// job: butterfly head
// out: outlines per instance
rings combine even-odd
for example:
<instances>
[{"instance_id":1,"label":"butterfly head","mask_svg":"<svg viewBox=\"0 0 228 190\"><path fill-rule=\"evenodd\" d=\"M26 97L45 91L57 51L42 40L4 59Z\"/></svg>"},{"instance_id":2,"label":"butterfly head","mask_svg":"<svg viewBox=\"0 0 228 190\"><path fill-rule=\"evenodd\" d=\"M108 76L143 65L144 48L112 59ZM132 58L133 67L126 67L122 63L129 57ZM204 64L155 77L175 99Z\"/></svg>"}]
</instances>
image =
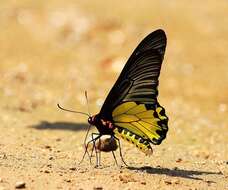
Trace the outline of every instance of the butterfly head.
<instances>
[{"instance_id":1,"label":"butterfly head","mask_svg":"<svg viewBox=\"0 0 228 190\"><path fill-rule=\"evenodd\" d=\"M90 116L88 119L88 123L92 125L95 125L97 122L96 116Z\"/></svg>"}]
</instances>

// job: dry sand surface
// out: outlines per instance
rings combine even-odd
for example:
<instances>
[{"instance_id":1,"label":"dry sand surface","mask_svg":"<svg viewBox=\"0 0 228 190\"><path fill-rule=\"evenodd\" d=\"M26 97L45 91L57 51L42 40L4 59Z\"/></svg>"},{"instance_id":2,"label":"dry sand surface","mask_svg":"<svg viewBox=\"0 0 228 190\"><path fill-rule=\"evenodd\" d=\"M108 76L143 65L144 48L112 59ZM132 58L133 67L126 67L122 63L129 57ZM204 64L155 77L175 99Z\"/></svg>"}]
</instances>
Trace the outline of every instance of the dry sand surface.
<instances>
[{"instance_id":1,"label":"dry sand surface","mask_svg":"<svg viewBox=\"0 0 228 190\"><path fill-rule=\"evenodd\" d=\"M14 189L16 186L27 189L67 189L100 190L119 189L127 190L156 189L170 189L193 190L216 189L221 190L228 189L228 57L228 1L224 0L216 1L120 1L101 0L89 1L63 1L59 0L43 1L22 0L18 1L9 0L0 2L0 122L0 190ZM169 117L169 130L166 140L159 146L154 146L154 153L151 157L147 157L130 144L121 141L124 158L130 167L120 167L116 166L111 153L102 153L102 164L100 168L94 168L95 162L95 157L91 166L87 157L79 167L78 163L83 155L83 143L86 132L87 118L81 115L61 111L57 109L56 103L60 103L68 108L87 112L87 107L83 91L88 90L90 112L94 114L98 112L108 92L116 79L128 57L142 38L152 31L160 28L165 29L169 41L161 73L159 91L159 102L164 106ZM120 157L116 158L121 166Z\"/></svg>"}]
</instances>

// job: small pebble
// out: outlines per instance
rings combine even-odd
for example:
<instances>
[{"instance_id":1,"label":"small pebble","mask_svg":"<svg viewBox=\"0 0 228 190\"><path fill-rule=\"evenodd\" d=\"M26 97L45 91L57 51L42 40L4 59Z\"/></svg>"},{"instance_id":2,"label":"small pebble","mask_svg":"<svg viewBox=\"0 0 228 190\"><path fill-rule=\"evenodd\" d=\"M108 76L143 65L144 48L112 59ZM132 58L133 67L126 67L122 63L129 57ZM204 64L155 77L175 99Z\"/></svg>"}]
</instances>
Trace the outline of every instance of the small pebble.
<instances>
[{"instance_id":1,"label":"small pebble","mask_svg":"<svg viewBox=\"0 0 228 190\"><path fill-rule=\"evenodd\" d=\"M146 182L144 181L140 183L143 185L146 185Z\"/></svg>"},{"instance_id":2,"label":"small pebble","mask_svg":"<svg viewBox=\"0 0 228 190\"><path fill-rule=\"evenodd\" d=\"M48 145L45 145L45 146L46 149L50 149L52 147Z\"/></svg>"},{"instance_id":3,"label":"small pebble","mask_svg":"<svg viewBox=\"0 0 228 190\"><path fill-rule=\"evenodd\" d=\"M103 187L94 187L93 190L103 190Z\"/></svg>"},{"instance_id":4,"label":"small pebble","mask_svg":"<svg viewBox=\"0 0 228 190\"><path fill-rule=\"evenodd\" d=\"M210 180L206 180L208 181L205 181L209 186L213 183L217 183L215 182Z\"/></svg>"},{"instance_id":5,"label":"small pebble","mask_svg":"<svg viewBox=\"0 0 228 190\"><path fill-rule=\"evenodd\" d=\"M177 163L182 162L182 159L180 158L179 157L176 161Z\"/></svg>"},{"instance_id":6,"label":"small pebble","mask_svg":"<svg viewBox=\"0 0 228 190\"><path fill-rule=\"evenodd\" d=\"M52 165L51 164L47 164L47 167L52 168Z\"/></svg>"},{"instance_id":7,"label":"small pebble","mask_svg":"<svg viewBox=\"0 0 228 190\"><path fill-rule=\"evenodd\" d=\"M209 154L205 154L204 157L204 159L207 159L211 156Z\"/></svg>"},{"instance_id":8,"label":"small pebble","mask_svg":"<svg viewBox=\"0 0 228 190\"><path fill-rule=\"evenodd\" d=\"M50 173L50 171L48 170L44 170L44 173Z\"/></svg>"},{"instance_id":9,"label":"small pebble","mask_svg":"<svg viewBox=\"0 0 228 190\"><path fill-rule=\"evenodd\" d=\"M124 182L122 183L127 183L129 181L121 175L119 177L120 181Z\"/></svg>"},{"instance_id":10,"label":"small pebble","mask_svg":"<svg viewBox=\"0 0 228 190\"><path fill-rule=\"evenodd\" d=\"M87 171L85 170L80 170L77 172L81 173L85 173Z\"/></svg>"},{"instance_id":11,"label":"small pebble","mask_svg":"<svg viewBox=\"0 0 228 190\"><path fill-rule=\"evenodd\" d=\"M171 185L173 183L171 181L167 180L166 180L163 182L167 185Z\"/></svg>"},{"instance_id":12,"label":"small pebble","mask_svg":"<svg viewBox=\"0 0 228 190\"><path fill-rule=\"evenodd\" d=\"M76 169L76 167L70 167L69 170L75 171Z\"/></svg>"},{"instance_id":13,"label":"small pebble","mask_svg":"<svg viewBox=\"0 0 228 190\"><path fill-rule=\"evenodd\" d=\"M26 184L25 182L21 181L17 182L16 181L15 188L19 189L20 188L25 188Z\"/></svg>"}]
</instances>

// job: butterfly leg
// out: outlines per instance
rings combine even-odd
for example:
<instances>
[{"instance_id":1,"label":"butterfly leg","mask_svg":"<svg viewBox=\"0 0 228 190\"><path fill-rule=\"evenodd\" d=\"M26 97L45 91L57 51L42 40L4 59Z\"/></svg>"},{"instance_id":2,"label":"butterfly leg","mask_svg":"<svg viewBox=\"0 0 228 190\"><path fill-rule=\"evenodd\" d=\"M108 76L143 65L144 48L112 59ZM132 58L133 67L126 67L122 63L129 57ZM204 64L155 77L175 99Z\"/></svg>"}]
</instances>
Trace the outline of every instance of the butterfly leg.
<instances>
[{"instance_id":1,"label":"butterfly leg","mask_svg":"<svg viewBox=\"0 0 228 190\"><path fill-rule=\"evenodd\" d=\"M86 153L88 155L90 162L91 165L92 163L91 158L89 154L88 149L89 141L87 144L86 141L88 136L91 126L90 124L87 129L86 136L85 135L84 143L85 151L81 161L79 162L79 166L83 161Z\"/></svg>"},{"instance_id":2,"label":"butterfly leg","mask_svg":"<svg viewBox=\"0 0 228 190\"><path fill-rule=\"evenodd\" d=\"M96 153L97 157L97 166L100 166L101 162L101 151L99 149L97 155ZM99 146L101 143L101 139L99 137L98 141L99 139ZM96 148L97 148L97 147L96 146ZM97 151L96 150L96 152L97 152Z\"/></svg>"},{"instance_id":3,"label":"butterfly leg","mask_svg":"<svg viewBox=\"0 0 228 190\"><path fill-rule=\"evenodd\" d=\"M90 161L91 164L91 158L88 152L88 148L89 144L93 142L93 140L89 141L85 146L85 151L81 160L79 163L79 166L83 161L84 159L86 154L88 154Z\"/></svg>"},{"instance_id":4,"label":"butterfly leg","mask_svg":"<svg viewBox=\"0 0 228 190\"><path fill-rule=\"evenodd\" d=\"M114 151L112 151L112 154L114 158L115 162L115 163L118 167L118 164Z\"/></svg>"},{"instance_id":5,"label":"butterfly leg","mask_svg":"<svg viewBox=\"0 0 228 190\"><path fill-rule=\"evenodd\" d=\"M95 138L93 136L95 135L99 138L102 136L99 133L93 133L91 135L92 136L92 140L94 141ZM90 155L91 158L93 156L93 152L96 147L95 147L95 144L93 145L92 150ZM97 138L96 139L97 139ZM95 143L95 142L94 142Z\"/></svg>"},{"instance_id":6,"label":"butterfly leg","mask_svg":"<svg viewBox=\"0 0 228 190\"><path fill-rule=\"evenodd\" d=\"M123 163L127 166L128 166L124 160L123 157L121 147L120 141L117 137L113 136L118 142L119 150L120 156Z\"/></svg>"},{"instance_id":7,"label":"butterfly leg","mask_svg":"<svg viewBox=\"0 0 228 190\"><path fill-rule=\"evenodd\" d=\"M95 140L96 141L99 137L100 139L100 135L98 136L95 138L94 139L92 135L92 140L89 141L85 146L85 151L81 160L79 163L79 166L83 161L84 159L86 154L88 154L89 155L90 163L93 163L91 161L91 157L88 152L88 148L89 144L93 142L94 143ZM93 151L95 144L93 144L92 152Z\"/></svg>"},{"instance_id":8,"label":"butterfly leg","mask_svg":"<svg viewBox=\"0 0 228 190\"><path fill-rule=\"evenodd\" d=\"M91 158L94 150L95 148L96 160L96 166L94 167L99 167L100 163L100 159L101 155L100 157L100 151L99 154L96 146L96 140L99 140L99 144L100 142L100 137L103 136L98 133L92 133L93 146L91 154ZM96 135L95 139L94 136L94 135Z\"/></svg>"}]
</instances>

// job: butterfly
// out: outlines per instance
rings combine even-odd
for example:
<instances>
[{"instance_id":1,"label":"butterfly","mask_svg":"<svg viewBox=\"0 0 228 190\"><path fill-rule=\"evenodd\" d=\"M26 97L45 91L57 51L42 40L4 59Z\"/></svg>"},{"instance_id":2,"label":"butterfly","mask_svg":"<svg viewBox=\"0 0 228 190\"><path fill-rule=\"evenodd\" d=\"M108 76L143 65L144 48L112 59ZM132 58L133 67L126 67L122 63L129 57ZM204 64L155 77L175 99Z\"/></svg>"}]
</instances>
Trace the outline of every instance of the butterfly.
<instances>
[{"instance_id":1,"label":"butterfly","mask_svg":"<svg viewBox=\"0 0 228 190\"><path fill-rule=\"evenodd\" d=\"M157 99L158 93L159 76L164 55L167 41L165 32L163 30L159 29L146 36L136 48L128 60L116 82L110 91L99 113L88 118L88 123L97 128L98 132L95 137L92 135L92 140L87 143L86 147L86 152L89 143L93 142L94 143L104 135L109 135L119 142L119 137L135 145L136 147L147 155L151 155L153 151L151 145L159 145L166 137L168 129L168 118L163 107L159 103ZM122 154L120 150L120 155L122 159Z\"/></svg>"}]
</instances>

